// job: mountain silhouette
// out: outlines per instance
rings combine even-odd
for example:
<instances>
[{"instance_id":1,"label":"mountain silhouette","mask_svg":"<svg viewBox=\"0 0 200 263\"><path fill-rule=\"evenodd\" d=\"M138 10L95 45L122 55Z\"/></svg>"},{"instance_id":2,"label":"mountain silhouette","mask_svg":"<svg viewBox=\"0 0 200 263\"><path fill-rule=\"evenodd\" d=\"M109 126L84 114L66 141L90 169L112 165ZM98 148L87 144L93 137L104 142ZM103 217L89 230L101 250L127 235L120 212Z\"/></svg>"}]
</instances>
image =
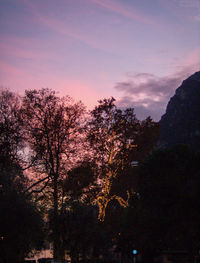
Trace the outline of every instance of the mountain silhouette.
<instances>
[{"instance_id":1,"label":"mountain silhouette","mask_svg":"<svg viewBox=\"0 0 200 263\"><path fill-rule=\"evenodd\" d=\"M160 124L160 134L159 147L169 147L178 144L187 144L192 148L196 150L200 150L200 71L195 73L185 80L183 81L181 87L177 88L174 96L169 101L166 109L166 113L161 117Z\"/></svg>"}]
</instances>

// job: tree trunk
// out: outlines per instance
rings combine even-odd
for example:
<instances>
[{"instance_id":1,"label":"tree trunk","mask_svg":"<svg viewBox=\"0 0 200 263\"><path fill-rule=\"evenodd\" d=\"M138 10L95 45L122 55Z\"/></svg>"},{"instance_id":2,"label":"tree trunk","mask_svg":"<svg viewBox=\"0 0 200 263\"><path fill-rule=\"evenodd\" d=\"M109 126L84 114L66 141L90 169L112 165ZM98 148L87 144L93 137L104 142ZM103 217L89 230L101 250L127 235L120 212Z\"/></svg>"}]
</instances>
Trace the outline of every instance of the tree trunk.
<instances>
[{"instance_id":1,"label":"tree trunk","mask_svg":"<svg viewBox=\"0 0 200 263\"><path fill-rule=\"evenodd\" d=\"M78 251L74 248L70 250L70 253L71 263L78 263L79 259L78 261L79 258L78 253Z\"/></svg>"},{"instance_id":2,"label":"tree trunk","mask_svg":"<svg viewBox=\"0 0 200 263\"><path fill-rule=\"evenodd\" d=\"M58 176L54 175L53 184L54 189L53 198L53 254L54 260L58 260L59 258L59 239L58 222L58 186L57 177Z\"/></svg>"}]
</instances>

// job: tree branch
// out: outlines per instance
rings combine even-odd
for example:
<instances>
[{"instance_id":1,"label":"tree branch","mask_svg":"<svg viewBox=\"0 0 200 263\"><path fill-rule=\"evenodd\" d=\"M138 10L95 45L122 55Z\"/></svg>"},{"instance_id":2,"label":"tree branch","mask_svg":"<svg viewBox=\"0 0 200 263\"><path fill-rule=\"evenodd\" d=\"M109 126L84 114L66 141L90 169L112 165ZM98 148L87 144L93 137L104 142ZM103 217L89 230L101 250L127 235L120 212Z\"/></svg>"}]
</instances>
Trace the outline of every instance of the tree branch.
<instances>
[{"instance_id":1,"label":"tree branch","mask_svg":"<svg viewBox=\"0 0 200 263\"><path fill-rule=\"evenodd\" d=\"M23 192L26 193L27 192L35 186L44 181L45 181L47 178L49 182L49 180L50 176L46 176L48 177L43 178L38 181L34 183Z\"/></svg>"},{"instance_id":2,"label":"tree branch","mask_svg":"<svg viewBox=\"0 0 200 263\"><path fill-rule=\"evenodd\" d=\"M49 181L49 177L48 180L43 187L39 190L33 190L28 194L37 193L41 193L46 187Z\"/></svg>"}]
</instances>

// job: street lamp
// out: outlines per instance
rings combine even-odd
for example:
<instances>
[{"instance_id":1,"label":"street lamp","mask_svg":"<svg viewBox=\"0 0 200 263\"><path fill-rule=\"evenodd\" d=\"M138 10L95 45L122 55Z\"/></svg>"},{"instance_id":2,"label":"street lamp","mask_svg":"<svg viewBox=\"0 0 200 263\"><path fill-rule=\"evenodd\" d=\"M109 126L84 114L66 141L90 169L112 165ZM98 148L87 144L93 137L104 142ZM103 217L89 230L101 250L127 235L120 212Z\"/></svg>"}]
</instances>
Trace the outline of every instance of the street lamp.
<instances>
[{"instance_id":1,"label":"street lamp","mask_svg":"<svg viewBox=\"0 0 200 263\"><path fill-rule=\"evenodd\" d=\"M136 263L136 257L138 253L139 252L135 249L134 248L132 252L133 256L133 262Z\"/></svg>"}]
</instances>

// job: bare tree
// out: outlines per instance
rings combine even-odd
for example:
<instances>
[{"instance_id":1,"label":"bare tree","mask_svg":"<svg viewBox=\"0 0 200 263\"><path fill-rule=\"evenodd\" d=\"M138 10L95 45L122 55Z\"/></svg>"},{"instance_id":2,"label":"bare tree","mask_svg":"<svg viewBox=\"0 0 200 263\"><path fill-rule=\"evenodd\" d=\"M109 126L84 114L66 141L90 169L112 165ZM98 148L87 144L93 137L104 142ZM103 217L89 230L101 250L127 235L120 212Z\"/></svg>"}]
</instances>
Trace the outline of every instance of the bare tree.
<instances>
[{"instance_id":1,"label":"bare tree","mask_svg":"<svg viewBox=\"0 0 200 263\"><path fill-rule=\"evenodd\" d=\"M54 91L47 89L42 89L40 90L34 90L26 91L23 101L22 112L27 135L28 146L32 152L34 166L39 171L45 175L43 178L35 183L26 190L31 191L41 191L48 185L52 190L53 224L53 231L54 259L57 260L63 257L62 253L59 251L60 245L58 220L59 200L59 184L62 179L62 177L71 166L74 159L77 158L77 141L81 126L81 119L84 113L85 108L81 102L75 104L70 97L60 97L56 95ZM34 190L35 187L42 182L43 184L42 188Z\"/></svg>"},{"instance_id":2,"label":"bare tree","mask_svg":"<svg viewBox=\"0 0 200 263\"><path fill-rule=\"evenodd\" d=\"M111 98L112 99L104 99L103 101L99 101L99 105L91 112L91 118L87 124L88 130L88 139L94 154L94 158L99 167L98 170L97 175L102 185L102 191L97 195L96 202L99 207L99 220L104 221L106 209L108 205L112 200L116 199L122 207L127 207L131 192L127 191L127 199L121 197L121 196L112 193L112 185L114 180L118 177L123 174L126 169L130 166L131 162L129 159L131 153L135 151L135 137L139 126L139 122L136 118L133 109L127 109L123 111L117 108L114 103L115 99Z\"/></svg>"}]
</instances>

